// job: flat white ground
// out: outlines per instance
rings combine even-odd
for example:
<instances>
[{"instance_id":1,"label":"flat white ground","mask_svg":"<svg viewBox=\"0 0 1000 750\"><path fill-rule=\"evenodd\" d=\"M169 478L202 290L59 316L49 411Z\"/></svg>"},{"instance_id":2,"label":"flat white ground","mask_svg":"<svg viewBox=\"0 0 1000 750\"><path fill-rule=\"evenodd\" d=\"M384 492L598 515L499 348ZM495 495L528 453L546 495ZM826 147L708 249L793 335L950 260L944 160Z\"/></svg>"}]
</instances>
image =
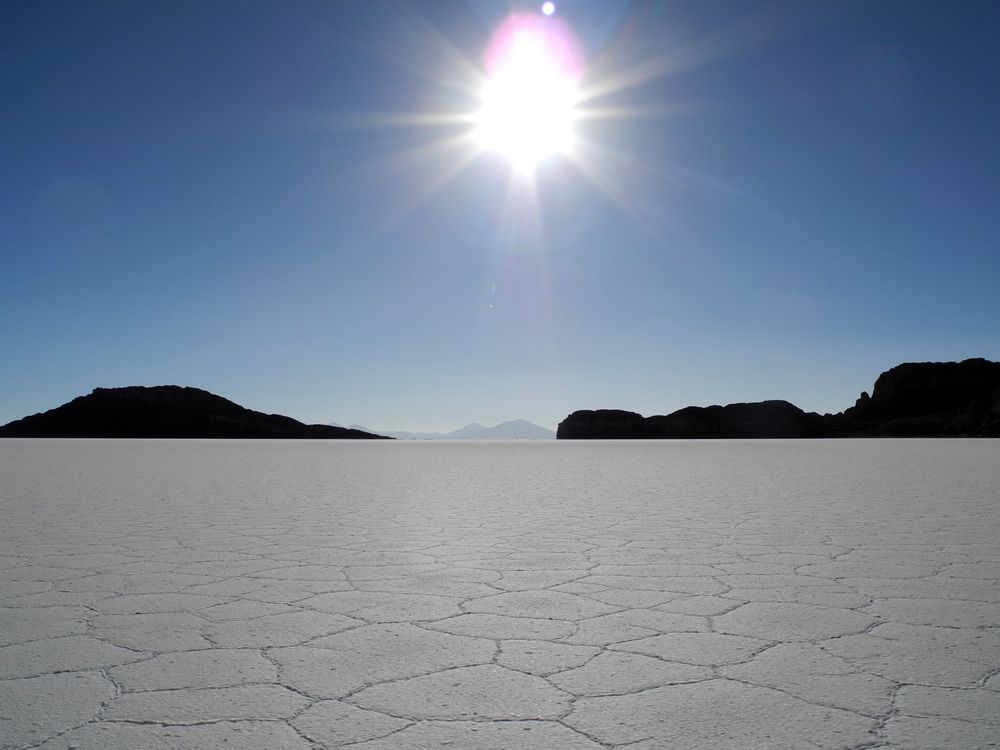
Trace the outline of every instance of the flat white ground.
<instances>
[{"instance_id":1,"label":"flat white ground","mask_svg":"<svg viewBox=\"0 0 1000 750\"><path fill-rule=\"evenodd\" d=\"M1000 440L448 443L0 440L0 748L90 749L311 748L493 750L903 748L970 748L1000 743Z\"/></svg>"}]
</instances>

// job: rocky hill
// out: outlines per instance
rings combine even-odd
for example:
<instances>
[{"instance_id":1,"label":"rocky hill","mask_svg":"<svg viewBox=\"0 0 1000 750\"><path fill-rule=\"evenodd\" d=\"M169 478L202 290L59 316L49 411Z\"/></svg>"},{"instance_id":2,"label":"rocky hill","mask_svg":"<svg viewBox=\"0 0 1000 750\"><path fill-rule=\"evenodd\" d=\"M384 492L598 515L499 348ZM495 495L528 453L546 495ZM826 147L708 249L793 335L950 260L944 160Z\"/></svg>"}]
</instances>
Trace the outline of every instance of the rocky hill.
<instances>
[{"instance_id":1,"label":"rocky hill","mask_svg":"<svg viewBox=\"0 0 1000 750\"><path fill-rule=\"evenodd\" d=\"M643 417L635 412L613 410L579 411L573 413L559 425L557 435L559 439L592 438L662 439L669 438L792 438L818 437L826 434L819 414L805 412L786 401L766 401L755 403L739 403L726 406L688 407L664 416Z\"/></svg>"},{"instance_id":2,"label":"rocky hill","mask_svg":"<svg viewBox=\"0 0 1000 750\"><path fill-rule=\"evenodd\" d=\"M386 439L363 431L323 425L307 425L289 417L250 410L221 397L197 388L168 385L151 387L96 388L88 395L79 397L57 408L11 422L0 428L0 437L85 437L108 438L271 438L296 439Z\"/></svg>"},{"instance_id":3,"label":"rocky hill","mask_svg":"<svg viewBox=\"0 0 1000 750\"><path fill-rule=\"evenodd\" d=\"M805 412L787 401L770 401L703 407L687 407L667 415L645 417L634 412L606 409L574 411L558 427L557 437L561 439L742 438L876 437L881 436L912 437L953 436L1000 437L1000 363L978 358L960 362L938 363L905 363L884 372L877 379L871 395L863 392L855 405L841 413L821 415Z\"/></svg>"},{"instance_id":4,"label":"rocky hill","mask_svg":"<svg viewBox=\"0 0 1000 750\"><path fill-rule=\"evenodd\" d=\"M981 359L970 359L960 362L934 363L904 363L882 373L875 382L871 395L863 391L854 406L839 414L826 416L825 420L831 433L848 436L1000 436L1000 363Z\"/></svg>"}]
</instances>

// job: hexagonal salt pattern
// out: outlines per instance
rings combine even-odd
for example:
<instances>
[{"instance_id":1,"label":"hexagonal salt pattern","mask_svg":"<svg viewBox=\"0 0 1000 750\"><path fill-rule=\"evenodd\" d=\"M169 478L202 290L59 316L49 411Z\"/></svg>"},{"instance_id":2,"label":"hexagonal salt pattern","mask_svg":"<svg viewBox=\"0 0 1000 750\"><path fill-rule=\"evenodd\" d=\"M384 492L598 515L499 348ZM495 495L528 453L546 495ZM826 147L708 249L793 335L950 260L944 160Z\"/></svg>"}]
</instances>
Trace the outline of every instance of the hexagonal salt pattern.
<instances>
[{"instance_id":1,"label":"hexagonal salt pattern","mask_svg":"<svg viewBox=\"0 0 1000 750\"><path fill-rule=\"evenodd\" d=\"M814 441L439 443L5 440L0 449L0 750L69 750L254 748L392 750L634 750L989 747L1000 742L1000 462L995 441Z\"/></svg>"}]
</instances>

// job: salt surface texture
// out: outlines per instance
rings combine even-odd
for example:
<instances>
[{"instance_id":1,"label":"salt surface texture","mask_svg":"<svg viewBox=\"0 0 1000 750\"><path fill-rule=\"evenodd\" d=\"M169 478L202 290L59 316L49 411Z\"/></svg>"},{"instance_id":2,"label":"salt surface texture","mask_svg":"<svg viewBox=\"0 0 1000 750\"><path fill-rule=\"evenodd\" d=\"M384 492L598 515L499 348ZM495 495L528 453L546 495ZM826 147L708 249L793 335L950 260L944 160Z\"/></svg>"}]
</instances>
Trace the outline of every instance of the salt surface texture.
<instances>
[{"instance_id":1,"label":"salt surface texture","mask_svg":"<svg viewBox=\"0 0 1000 750\"><path fill-rule=\"evenodd\" d=\"M963 440L469 443L4 440L0 453L0 748L250 748L465 749L856 748L966 748L1000 742L1000 442Z\"/></svg>"}]
</instances>

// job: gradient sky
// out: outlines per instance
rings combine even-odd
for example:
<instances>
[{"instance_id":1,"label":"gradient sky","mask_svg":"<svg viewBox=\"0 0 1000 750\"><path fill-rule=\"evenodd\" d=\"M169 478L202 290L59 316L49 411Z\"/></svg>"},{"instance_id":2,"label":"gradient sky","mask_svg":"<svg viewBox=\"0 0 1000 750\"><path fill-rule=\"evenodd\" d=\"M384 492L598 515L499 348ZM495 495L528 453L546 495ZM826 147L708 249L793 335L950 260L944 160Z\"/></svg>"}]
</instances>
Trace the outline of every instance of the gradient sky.
<instances>
[{"instance_id":1,"label":"gradient sky","mask_svg":"<svg viewBox=\"0 0 1000 750\"><path fill-rule=\"evenodd\" d=\"M574 409L608 407L663 414L686 405L785 398L810 411L841 411L895 363L1000 355L1000 2L645 2L562 0L556 13L574 28L588 61L583 87L609 89L589 105L622 115L578 124L585 155L546 159L531 180L513 180L502 156L475 152L462 123L430 126L438 115L476 111L476 76L492 32L511 10L534 11L538 5L476 0L445 2L70 2L13 0L0 5L0 423L54 407L97 386L177 384L199 386L249 407L314 422L360 423L378 429L436 430L523 417L551 428Z\"/></svg>"}]
</instances>

